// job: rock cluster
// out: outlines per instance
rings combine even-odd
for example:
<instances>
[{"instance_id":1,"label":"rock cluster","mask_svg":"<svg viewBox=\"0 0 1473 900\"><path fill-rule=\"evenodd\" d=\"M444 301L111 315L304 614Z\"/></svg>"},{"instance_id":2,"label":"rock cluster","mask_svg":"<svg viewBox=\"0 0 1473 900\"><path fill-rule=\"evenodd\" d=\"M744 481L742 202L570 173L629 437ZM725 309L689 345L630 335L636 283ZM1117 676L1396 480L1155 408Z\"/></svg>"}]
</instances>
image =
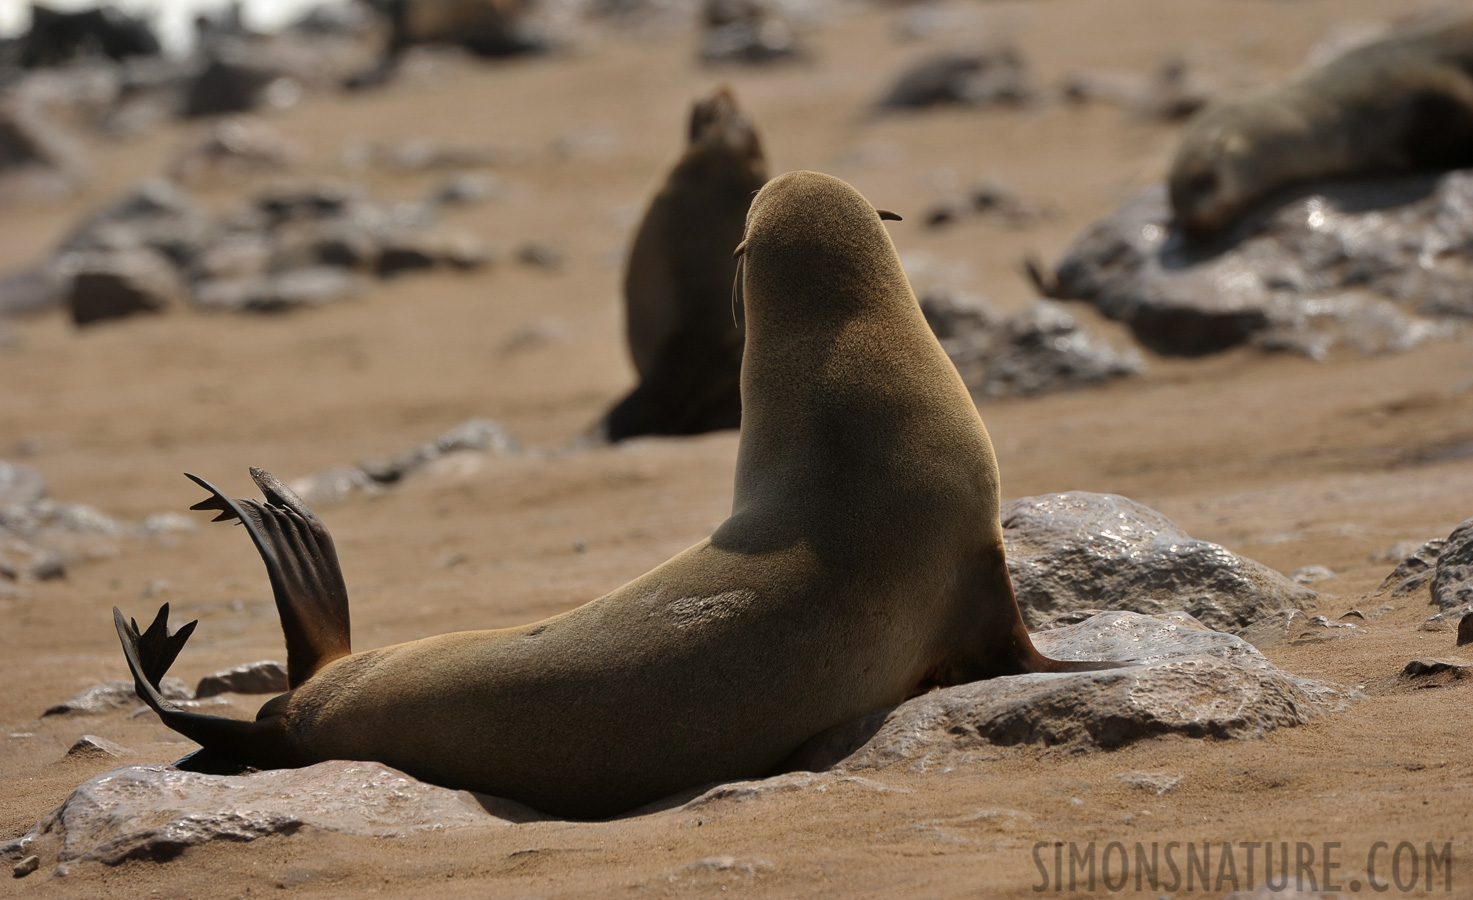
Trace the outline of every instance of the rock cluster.
<instances>
[{"instance_id":1,"label":"rock cluster","mask_svg":"<svg viewBox=\"0 0 1473 900\"><path fill-rule=\"evenodd\" d=\"M121 541L130 537L159 537L173 531L193 528L192 524L168 513L151 516L138 525L118 521L89 506L52 500L46 483L37 471L28 466L0 460L0 593L11 591L13 583L64 578L67 566L83 561L117 555Z\"/></svg>"},{"instance_id":2,"label":"rock cluster","mask_svg":"<svg viewBox=\"0 0 1473 900\"><path fill-rule=\"evenodd\" d=\"M1458 630L1458 644L1473 642L1473 579L1473 518L1457 526L1447 538L1429 540L1418 547L1398 563L1380 585L1377 592L1395 597L1417 596L1425 590L1431 604L1440 610L1424 623L1423 628L1430 631Z\"/></svg>"},{"instance_id":3,"label":"rock cluster","mask_svg":"<svg viewBox=\"0 0 1473 900\"><path fill-rule=\"evenodd\" d=\"M4 285L0 285L0 315L64 303L78 325L145 312L160 313L189 303L198 309L271 312L321 304L356 293L364 279L434 268L472 270L490 262L490 252L475 236L438 227L434 204L377 205L354 185L331 181L290 184L261 193L245 206L218 217L211 216L173 181L157 179L144 182L127 195L88 218L65 239L53 257L22 281L13 281L9 311Z\"/></svg>"},{"instance_id":4,"label":"rock cluster","mask_svg":"<svg viewBox=\"0 0 1473 900\"><path fill-rule=\"evenodd\" d=\"M1193 539L1164 516L1128 498L1107 494L1071 492L1021 498L1004 505L1001 511L1009 570L1025 621L1034 628L1058 613L1076 610L1125 610L1154 614L1180 609L1217 631L1238 632L1283 610L1314 609L1319 594L1256 562L1209 542Z\"/></svg>"},{"instance_id":5,"label":"rock cluster","mask_svg":"<svg viewBox=\"0 0 1473 900\"><path fill-rule=\"evenodd\" d=\"M971 392L980 398L1038 394L1084 387L1139 374L1146 368L1141 357L1135 350L1118 351L1083 329L1061 304L1042 300L1007 319L980 299L942 290L931 290L921 297L921 311Z\"/></svg>"},{"instance_id":6,"label":"rock cluster","mask_svg":"<svg viewBox=\"0 0 1473 900\"><path fill-rule=\"evenodd\" d=\"M1142 344L1164 354L1197 356L1245 343L1322 358L1340 344L1367 354L1403 351L1452 332L1455 324L1473 317L1473 267L1458 249L1473 239L1473 170L1431 176L1407 176L1315 185L1272 197L1209 245L1190 242L1174 229L1164 187L1151 188L1087 230L1064 255L1045 291L1052 297L1090 302L1108 317L1128 323Z\"/></svg>"},{"instance_id":7,"label":"rock cluster","mask_svg":"<svg viewBox=\"0 0 1473 900\"><path fill-rule=\"evenodd\" d=\"M761 0L705 0L702 17L705 29L699 52L699 59L705 63L765 64L803 59L809 55L789 20L772 3Z\"/></svg>"},{"instance_id":8,"label":"rock cluster","mask_svg":"<svg viewBox=\"0 0 1473 900\"><path fill-rule=\"evenodd\" d=\"M1030 101L1035 93L1021 52L1012 45L1000 45L988 48L949 51L925 57L909 66L894 82L878 103L879 110L917 109L945 105L1018 107Z\"/></svg>"}]
</instances>

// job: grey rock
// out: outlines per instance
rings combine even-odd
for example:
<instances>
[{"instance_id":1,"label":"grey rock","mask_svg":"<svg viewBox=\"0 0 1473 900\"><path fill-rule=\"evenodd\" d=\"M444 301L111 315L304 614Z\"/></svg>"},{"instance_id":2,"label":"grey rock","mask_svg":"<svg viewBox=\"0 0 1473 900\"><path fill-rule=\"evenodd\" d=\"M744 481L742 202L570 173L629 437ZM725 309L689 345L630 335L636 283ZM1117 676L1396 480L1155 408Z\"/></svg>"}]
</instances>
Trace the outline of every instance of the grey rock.
<instances>
[{"instance_id":1,"label":"grey rock","mask_svg":"<svg viewBox=\"0 0 1473 900\"><path fill-rule=\"evenodd\" d=\"M1403 540L1371 555L1367 560L1372 563L1400 563L1416 552L1426 542Z\"/></svg>"},{"instance_id":2,"label":"grey rock","mask_svg":"<svg viewBox=\"0 0 1473 900\"><path fill-rule=\"evenodd\" d=\"M1150 791L1157 796L1161 796L1168 792L1181 782L1183 776L1162 772L1132 771L1113 775L1112 778L1129 785Z\"/></svg>"},{"instance_id":3,"label":"grey rock","mask_svg":"<svg viewBox=\"0 0 1473 900\"><path fill-rule=\"evenodd\" d=\"M977 397L1028 396L1061 390L1076 389L1138 374L1144 370L1144 361L1135 350L1117 351L1078 326L1076 320L1058 303L1041 300L1006 320L981 300L935 288L922 295L921 310L971 392Z\"/></svg>"},{"instance_id":4,"label":"grey rock","mask_svg":"<svg viewBox=\"0 0 1473 900\"><path fill-rule=\"evenodd\" d=\"M1009 569L1025 620L1032 628L1058 612L1079 609L1123 609L1152 614L1181 609L1215 630L1238 631L1285 608L1313 609L1319 595L1262 565L1215 544L1194 539L1156 511L1118 495L1072 492L1017 499L1005 505L1001 513Z\"/></svg>"},{"instance_id":5,"label":"grey rock","mask_svg":"<svg viewBox=\"0 0 1473 900\"><path fill-rule=\"evenodd\" d=\"M306 826L352 835L386 837L478 826L497 826L534 817L531 811L511 803L425 784L378 763L331 761L304 768L264 771L238 776L203 775L160 765L129 766L100 775L79 786L61 805L20 838L0 846L0 859L38 854L61 864L60 873L70 864L93 861L113 866L130 859L169 860L188 847L219 841L250 841L270 835L289 835Z\"/></svg>"},{"instance_id":6,"label":"grey rock","mask_svg":"<svg viewBox=\"0 0 1473 900\"><path fill-rule=\"evenodd\" d=\"M190 143L178 153L169 167L169 175L179 182L190 184L215 181L226 181L267 172L278 172L290 169L300 155L297 147L263 122L249 117L230 117L212 124L204 134Z\"/></svg>"},{"instance_id":7,"label":"grey rock","mask_svg":"<svg viewBox=\"0 0 1473 900\"><path fill-rule=\"evenodd\" d=\"M1301 567L1293 572L1290 577L1297 583L1306 585L1332 579L1338 576L1334 571L1323 565L1311 565Z\"/></svg>"},{"instance_id":8,"label":"grey rock","mask_svg":"<svg viewBox=\"0 0 1473 900\"><path fill-rule=\"evenodd\" d=\"M40 860L38 856L31 855L23 858L13 866L13 876L16 878L22 878L36 871L39 867Z\"/></svg>"},{"instance_id":9,"label":"grey rock","mask_svg":"<svg viewBox=\"0 0 1473 900\"><path fill-rule=\"evenodd\" d=\"M29 505L44 499L48 495L49 489L43 477L34 469L25 465L0 460L0 506L10 506Z\"/></svg>"},{"instance_id":10,"label":"grey rock","mask_svg":"<svg viewBox=\"0 0 1473 900\"><path fill-rule=\"evenodd\" d=\"M1366 633L1364 628L1352 621L1330 621L1325 615L1317 615L1308 619L1303 628L1288 643L1295 644L1319 643Z\"/></svg>"},{"instance_id":11,"label":"grey rock","mask_svg":"<svg viewBox=\"0 0 1473 900\"><path fill-rule=\"evenodd\" d=\"M66 303L74 323L81 326L142 313L163 313L178 305L183 300L184 288L174 268L165 258L151 250L142 248L136 250L74 256L71 284L66 296Z\"/></svg>"},{"instance_id":12,"label":"grey rock","mask_svg":"<svg viewBox=\"0 0 1473 900\"><path fill-rule=\"evenodd\" d=\"M708 29L699 50L699 57L702 62L710 64L724 63L763 64L804 59L809 55L791 25L779 17L769 15L753 19L733 22Z\"/></svg>"},{"instance_id":13,"label":"grey rock","mask_svg":"<svg viewBox=\"0 0 1473 900\"><path fill-rule=\"evenodd\" d=\"M923 216L923 223L932 228L955 223L965 218L978 217L993 220L1012 228L1026 228L1057 217L1056 210L1050 205L1025 201L1009 190L993 182L983 182L976 185L964 196L952 196L931 207Z\"/></svg>"},{"instance_id":14,"label":"grey rock","mask_svg":"<svg viewBox=\"0 0 1473 900\"><path fill-rule=\"evenodd\" d=\"M145 248L158 252L180 269L190 265L212 234L209 214L174 183L165 179L150 179L139 184L128 194L89 217L62 242L59 253L63 258L80 253L84 254L135 251Z\"/></svg>"},{"instance_id":15,"label":"grey rock","mask_svg":"<svg viewBox=\"0 0 1473 900\"><path fill-rule=\"evenodd\" d=\"M342 181L323 179L297 183L262 193L254 201L254 209L265 215L270 227L277 227L287 222L316 221L349 217L362 214L368 203L365 193L360 188Z\"/></svg>"},{"instance_id":16,"label":"grey rock","mask_svg":"<svg viewBox=\"0 0 1473 900\"><path fill-rule=\"evenodd\" d=\"M1437 538L1425 542L1410 552L1401 556L1398 563L1378 587L1378 592L1383 593L1390 591L1391 595L1396 597L1405 596L1430 583L1435 571L1437 561L1446 543L1445 539Z\"/></svg>"},{"instance_id":17,"label":"grey rock","mask_svg":"<svg viewBox=\"0 0 1473 900\"><path fill-rule=\"evenodd\" d=\"M938 690L820 735L800 750L799 767L849 772L906 763L919 770L954 764L987 747L1033 745L1077 753L1113 749L1160 734L1237 739L1257 738L1276 728L1302 725L1323 714L1340 710L1359 695L1334 685L1298 678L1277 668L1240 637L1190 628L1129 612L1110 612L1076 625L1032 635L1040 652L1058 659L1100 659L1132 662L1128 667L1090 672L1034 674L996 678Z\"/></svg>"},{"instance_id":18,"label":"grey rock","mask_svg":"<svg viewBox=\"0 0 1473 900\"><path fill-rule=\"evenodd\" d=\"M561 250L550 244L535 241L526 243L517 249L516 257L517 261L525 265L550 271L559 271L564 263L564 255Z\"/></svg>"},{"instance_id":19,"label":"grey rock","mask_svg":"<svg viewBox=\"0 0 1473 900\"><path fill-rule=\"evenodd\" d=\"M109 680L82 690L65 702L51 706L42 713L43 717L77 714L96 714L122 709L133 709L143 706L142 701L137 698L134 685L131 681ZM160 692L167 699L175 701L190 701L196 698L185 682L175 677L165 676L160 683Z\"/></svg>"},{"instance_id":20,"label":"grey rock","mask_svg":"<svg viewBox=\"0 0 1473 900\"><path fill-rule=\"evenodd\" d=\"M1252 341L1269 350L1288 350L1320 359L1341 344L1365 353L1399 352L1453 332L1453 323L1473 316L1473 267L1454 250L1473 238L1473 172L1452 172L1437 176L1397 177L1308 186L1270 199L1210 244L1191 243L1173 230L1164 187L1151 188L1087 230L1059 261L1049 295L1090 302L1108 317L1128 323L1141 343L1163 354L1197 356Z\"/></svg>"},{"instance_id":21,"label":"grey rock","mask_svg":"<svg viewBox=\"0 0 1473 900\"><path fill-rule=\"evenodd\" d=\"M881 110L915 109L941 105L989 106L996 105L1018 107L1029 101L1034 93L1021 52L1009 44L979 50L957 50L929 56L910 65L897 79L878 104Z\"/></svg>"},{"instance_id":22,"label":"grey rock","mask_svg":"<svg viewBox=\"0 0 1473 900\"><path fill-rule=\"evenodd\" d=\"M1462 646L1473 643L1473 608L1463 613L1459 621L1457 636L1457 645Z\"/></svg>"},{"instance_id":23,"label":"grey rock","mask_svg":"<svg viewBox=\"0 0 1473 900\"><path fill-rule=\"evenodd\" d=\"M1436 568L1430 585L1433 604L1444 610L1473 603L1473 519L1468 519L1455 528L1448 538L1437 560Z\"/></svg>"},{"instance_id":24,"label":"grey rock","mask_svg":"<svg viewBox=\"0 0 1473 900\"><path fill-rule=\"evenodd\" d=\"M469 206L507 195L507 187L498 179L485 173L460 172L446 177L433 188L429 196L430 202L450 206Z\"/></svg>"},{"instance_id":25,"label":"grey rock","mask_svg":"<svg viewBox=\"0 0 1473 900\"><path fill-rule=\"evenodd\" d=\"M354 466L339 466L293 481L288 486L310 506L329 506L343 501L357 492L372 493L381 491L382 487L361 468Z\"/></svg>"},{"instance_id":26,"label":"grey rock","mask_svg":"<svg viewBox=\"0 0 1473 900\"><path fill-rule=\"evenodd\" d=\"M730 856L705 857L685 866L686 871L732 872L745 875L754 875L763 870L773 869L776 865L772 862L761 858L744 859Z\"/></svg>"},{"instance_id":27,"label":"grey rock","mask_svg":"<svg viewBox=\"0 0 1473 900\"><path fill-rule=\"evenodd\" d=\"M186 88L180 114L186 118L249 112L267 102L268 88L285 74L273 65L249 58L244 53L223 52L208 63L195 79Z\"/></svg>"},{"instance_id":28,"label":"grey rock","mask_svg":"<svg viewBox=\"0 0 1473 900\"><path fill-rule=\"evenodd\" d=\"M196 698L206 698L229 692L247 694L280 693L289 689L286 667L280 662L268 660L243 664L204 676L199 682L194 693Z\"/></svg>"},{"instance_id":29,"label":"grey rock","mask_svg":"<svg viewBox=\"0 0 1473 900\"><path fill-rule=\"evenodd\" d=\"M361 282L350 273L327 266L314 266L262 277L212 280L196 284L193 289L193 301L198 308L221 311L263 313L279 313L306 307L318 306L356 295L361 291Z\"/></svg>"},{"instance_id":30,"label":"grey rock","mask_svg":"<svg viewBox=\"0 0 1473 900\"><path fill-rule=\"evenodd\" d=\"M859 776L822 772L794 771L759 780L731 782L715 786L683 804L679 809L690 812L731 804L743 803L770 795L810 791L816 793L824 793L836 786L853 787L876 793L913 793L911 789L887 784Z\"/></svg>"},{"instance_id":31,"label":"grey rock","mask_svg":"<svg viewBox=\"0 0 1473 900\"><path fill-rule=\"evenodd\" d=\"M62 580L67 577L65 560L59 556L48 554L43 554L33 561L28 570L29 576L36 581Z\"/></svg>"},{"instance_id":32,"label":"grey rock","mask_svg":"<svg viewBox=\"0 0 1473 900\"><path fill-rule=\"evenodd\" d=\"M126 748L105 739L92 735L83 735L66 751L66 757L74 759L85 758L118 758L133 752Z\"/></svg>"},{"instance_id":33,"label":"grey rock","mask_svg":"<svg viewBox=\"0 0 1473 900\"><path fill-rule=\"evenodd\" d=\"M1415 659L1406 664L1401 673L1404 677L1413 678L1425 678L1438 675L1448 675L1455 679L1473 677L1473 663L1451 660L1427 659Z\"/></svg>"},{"instance_id":34,"label":"grey rock","mask_svg":"<svg viewBox=\"0 0 1473 900\"><path fill-rule=\"evenodd\" d=\"M1310 628L1310 618L1298 609L1283 609L1275 612L1238 631L1239 635L1260 651L1292 642Z\"/></svg>"},{"instance_id":35,"label":"grey rock","mask_svg":"<svg viewBox=\"0 0 1473 900\"><path fill-rule=\"evenodd\" d=\"M350 145L343 150L344 161L355 167L372 167L394 172L420 173L453 169L481 168L508 161L510 154L487 147L451 145L424 138L416 138L402 141Z\"/></svg>"},{"instance_id":36,"label":"grey rock","mask_svg":"<svg viewBox=\"0 0 1473 900\"><path fill-rule=\"evenodd\" d=\"M367 462L360 467L373 481L383 484L392 484L417 471L432 461L447 454L462 451L503 454L518 452L519 447L510 434L499 423L484 419L471 419L449 430L436 439L386 460Z\"/></svg>"},{"instance_id":37,"label":"grey rock","mask_svg":"<svg viewBox=\"0 0 1473 900\"><path fill-rule=\"evenodd\" d=\"M1460 626L1462 621L1469 613L1473 613L1473 604L1437 613L1429 617L1419 626L1419 630L1431 632L1451 632L1457 630Z\"/></svg>"}]
</instances>

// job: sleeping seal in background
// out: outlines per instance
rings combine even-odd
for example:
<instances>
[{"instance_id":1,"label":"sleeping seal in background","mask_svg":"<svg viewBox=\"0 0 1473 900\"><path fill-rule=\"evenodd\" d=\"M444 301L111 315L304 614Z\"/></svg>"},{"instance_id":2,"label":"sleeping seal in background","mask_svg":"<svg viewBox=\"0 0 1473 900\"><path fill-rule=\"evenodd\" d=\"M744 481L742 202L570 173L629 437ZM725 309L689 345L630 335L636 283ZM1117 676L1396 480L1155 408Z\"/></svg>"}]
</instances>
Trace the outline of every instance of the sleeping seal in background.
<instances>
[{"instance_id":1,"label":"sleeping seal in background","mask_svg":"<svg viewBox=\"0 0 1473 900\"><path fill-rule=\"evenodd\" d=\"M502 57L546 51L550 47L546 41L528 30L525 19L533 0L363 0L367 5L383 16L389 26L389 34L380 60L368 69L348 79L344 86L350 89L360 89L382 85L392 77L405 51L416 45L441 44L460 46L479 56Z\"/></svg>"},{"instance_id":2,"label":"sleeping seal in background","mask_svg":"<svg viewBox=\"0 0 1473 900\"><path fill-rule=\"evenodd\" d=\"M738 108L730 88L723 87L694 105L691 113L687 148L646 211L633 243L624 284L627 341L640 383L605 415L601 430L611 442L646 434L693 434L738 427L742 416L739 380L744 338L732 296L737 264L730 251L739 242L751 200L767 179L767 168L758 134Z\"/></svg>"},{"instance_id":3,"label":"sleeping seal in background","mask_svg":"<svg viewBox=\"0 0 1473 900\"><path fill-rule=\"evenodd\" d=\"M1280 188L1303 181L1417 171L1434 171L1473 166L1473 16L1407 29L1351 51L1272 90L1247 98L1210 107L1187 126L1170 170L1168 187L1175 220L1190 237L1206 237L1219 231L1255 201Z\"/></svg>"},{"instance_id":4,"label":"sleeping seal in background","mask_svg":"<svg viewBox=\"0 0 1473 900\"><path fill-rule=\"evenodd\" d=\"M206 754L263 767L298 766L329 759L375 760L439 785L507 797L553 814L603 818L704 783L766 776L812 735L930 689L994 676L1111 667L1116 664L1054 661L1037 653L1021 618L1004 559L997 466L989 437L962 381L925 322L881 217L849 184L825 175L797 171L777 178L758 193L740 246L747 317L747 351L740 379L744 405L731 515L710 537L600 599L540 622L512 629L452 633L351 654L347 597L332 540L319 519L273 476L252 469L266 501L234 500L197 478L213 495L195 506L244 523L267 567L286 636L290 690L264 704L254 722L210 716L176 707L156 687L195 625L167 635L167 605L146 632L114 613L138 692L168 726L203 745Z\"/></svg>"}]
</instances>

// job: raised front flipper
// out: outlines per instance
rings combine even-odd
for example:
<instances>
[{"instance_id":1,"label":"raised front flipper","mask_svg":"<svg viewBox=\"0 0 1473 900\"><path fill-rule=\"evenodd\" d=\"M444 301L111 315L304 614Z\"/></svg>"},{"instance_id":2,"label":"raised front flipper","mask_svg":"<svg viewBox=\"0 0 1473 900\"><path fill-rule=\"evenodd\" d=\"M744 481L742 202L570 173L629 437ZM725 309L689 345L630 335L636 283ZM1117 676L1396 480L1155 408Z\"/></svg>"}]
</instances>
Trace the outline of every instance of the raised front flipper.
<instances>
[{"instance_id":1,"label":"raised front flipper","mask_svg":"<svg viewBox=\"0 0 1473 900\"><path fill-rule=\"evenodd\" d=\"M230 498L210 483L192 474L186 476L214 495L190 508L220 512L214 521L238 520L245 526L266 567L280 617L287 646L289 686L297 687L328 663L350 653L350 623L346 589L331 536L319 518L285 484L264 470L252 467L251 475L265 496L265 502Z\"/></svg>"}]
</instances>

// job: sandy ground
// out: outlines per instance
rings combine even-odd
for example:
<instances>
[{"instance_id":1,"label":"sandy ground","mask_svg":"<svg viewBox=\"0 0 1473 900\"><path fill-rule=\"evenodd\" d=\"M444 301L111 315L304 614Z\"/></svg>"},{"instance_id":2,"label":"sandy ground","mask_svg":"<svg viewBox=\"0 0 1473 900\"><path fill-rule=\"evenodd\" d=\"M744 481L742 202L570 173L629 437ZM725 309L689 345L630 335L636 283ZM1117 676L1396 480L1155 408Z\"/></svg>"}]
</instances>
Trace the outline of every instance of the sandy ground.
<instances>
[{"instance_id":1,"label":"sandy ground","mask_svg":"<svg viewBox=\"0 0 1473 900\"><path fill-rule=\"evenodd\" d=\"M291 477L409 447L475 414L498 419L530 446L558 449L585 430L632 382L620 332L619 261L643 203L679 150L688 102L725 80L762 130L774 171L815 168L847 178L877 204L909 216L891 231L905 257L962 264L961 283L1012 309L1032 300L1015 264L1027 250L1052 260L1083 226L1162 173L1176 131L1109 107L940 112L870 121L861 112L904 61L937 45L894 40L895 8L843 8L813 35L818 62L759 71L698 69L692 33L591 33L576 54L511 64L438 67L369 97L313 96L271 123L309 148L307 174L341 174L345 142L413 136L516 151L499 172L515 193L452 217L509 250L526 240L551 241L568 256L561 274L504 263L478 275L406 277L354 301L282 318L179 314L75 331L57 315L18 325L20 348L0 352L0 457L26 440L55 497L133 519L197 501L186 469L249 496L248 464ZM1295 673L1361 686L1367 698L1343 713L1246 743L1167 738L1082 757L1021 748L945 772L881 771L887 794L844 785L689 813L658 812L601 823L552 821L395 840L357 839L319 832L190 850L172 862L77 867L66 879L0 877L5 895L238 897L286 888L305 896L397 895L479 897L752 895L930 897L1031 896L1040 882L1035 843L1070 842L1340 842L1341 883L1361 877L1374 842L1452 843L1451 895L1473 897L1473 767L1467 751L1473 682L1416 691L1395 676L1412 657L1458 657L1451 635L1416 630L1431 610L1417 600L1370 621L1364 637L1270 650L1270 659ZM1193 362L1150 357L1146 377L1102 390L985 404L1008 498L1071 489L1122 493L1158 509L1189 530L1286 572L1316 563L1335 570L1322 611L1332 616L1361 605L1390 568L1368 557L1398 541L1441 537L1473 512L1473 459L1431 462L1438 450L1473 440L1473 333L1400 356L1315 362L1242 351ZM515 625L567 609L611 589L706 535L729 509L735 433L571 453L490 458L321 512L334 533L352 596L356 647L371 647L443 631ZM150 717L36 718L80 688L127 673L108 614L114 604L141 618L164 599L201 626L173 672L187 680L242 661L282 657L281 636L262 568L241 532L216 526L181 535L171 546L139 541L1 605L0 841L20 835L78 784L115 763L62 759L80 733L95 733L133 749L129 762L169 762L191 747ZM1263 83L1295 70L1312 44L1338 27L1407 11L1407 0L1005 0L963 8L974 22L946 39L1002 32L1018 40L1045 86L1077 68L1146 73L1168 54L1183 54L1230 88ZM157 168L189 132L173 127L126 143L93 145L100 180L81 199L0 211L0 265L15 267L48 249L79 214ZM979 219L931 232L917 222L941 184L986 176L1061 209L1059 219L1021 232ZM1181 774L1180 786L1160 797L1111 778L1132 769ZM385 197L418 196L428 178L375 175L368 180ZM750 871L687 868L715 855L746 861ZM1145 892L1217 896L1236 885L1214 885ZM1091 328L1124 343L1120 329L1076 308ZM584 152L556 155L553 143L580 134ZM156 600L139 596L157 578L169 586ZM257 700L240 697L234 714L253 716ZM240 196L245 186L211 193L213 203ZM517 341L530 327L548 340Z\"/></svg>"}]
</instances>

